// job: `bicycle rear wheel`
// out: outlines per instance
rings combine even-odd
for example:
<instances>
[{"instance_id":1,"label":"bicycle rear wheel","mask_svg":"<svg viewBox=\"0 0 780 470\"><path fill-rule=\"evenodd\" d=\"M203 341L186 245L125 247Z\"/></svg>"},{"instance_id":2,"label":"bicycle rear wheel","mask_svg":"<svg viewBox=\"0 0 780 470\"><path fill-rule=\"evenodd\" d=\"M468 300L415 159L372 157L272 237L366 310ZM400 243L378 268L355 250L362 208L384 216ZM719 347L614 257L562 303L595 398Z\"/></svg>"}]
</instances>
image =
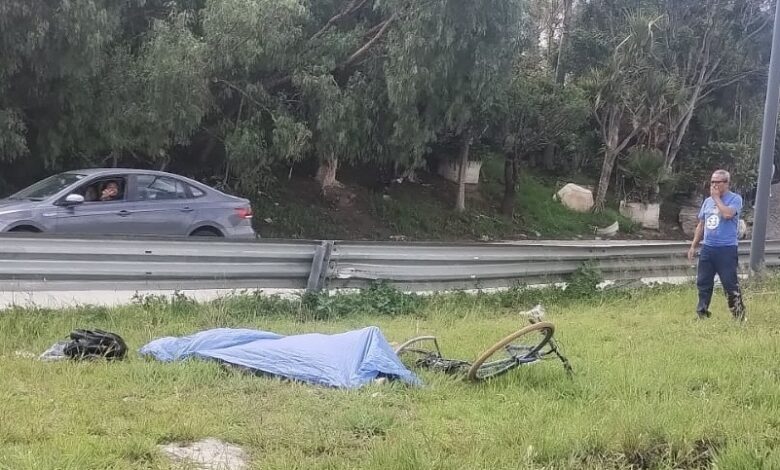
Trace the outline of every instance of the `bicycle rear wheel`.
<instances>
[{"instance_id":1,"label":"bicycle rear wheel","mask_svg":"<svg viewBox=\"0 0 780 470\"><path fill-rule=\"evenodd\" d=\"M435 336L419 336L411 339L401 344L395 349L395 353L404 364L408 366L412 365L416 365L422 360L433 357L441 357L441 353Z\"/></svg>"},{"instance_id":2,"label":"bicycle rear wheel","mask_svg":"<svg viewBox=\"0 0 780 470\"><path fill-rule=\"evenodd\" d=\"M534 362L540 359L539 352L552 338L554 331L554 324L547 322L539 322L521 329L509 335L484 352L472 365L467 374L467 378L472 381L476 381L498 376L507 372L522 364Z\"/></svg>"},{"instance_id":3,"label":"bicycle rear wheel","mask_svg":"<svg viewBox=\"0 0 780 470\"><path fill-rule=\"evenodd\" d=\"M444 358L441 353L436 337L432 336L422 336L410 340L397 347L395 351L400 360L408 367L418 367L448 374L464 374L471 365L469 362ZM423 342L432 342L433 348L422 346Z\"/></svg>"},{"instance_id":4,"label":"bicycle rear wheel","mask_svg":"<svg viewBox=\"0 0 780 470\"><path fill-rule=\"evenodd\" d=\"M407 354L419 357L425 356L433 354L441 356L441 354L437 339L435 336L421 336L410 339L398 346L395 350L396 355L400 356L404 354ZM422 345L427 342L431 343L433 347L426 347Z\"/></svg>"}]
</instances>

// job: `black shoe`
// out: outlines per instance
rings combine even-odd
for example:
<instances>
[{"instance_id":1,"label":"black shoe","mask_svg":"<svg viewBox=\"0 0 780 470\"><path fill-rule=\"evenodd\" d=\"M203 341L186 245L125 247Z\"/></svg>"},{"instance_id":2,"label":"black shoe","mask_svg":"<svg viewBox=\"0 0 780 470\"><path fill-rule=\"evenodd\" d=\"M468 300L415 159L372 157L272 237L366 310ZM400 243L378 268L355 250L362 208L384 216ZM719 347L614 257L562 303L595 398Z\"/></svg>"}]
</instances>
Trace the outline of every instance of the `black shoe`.
<instances>
[{"instance_id":1,"label":"black shoe","mask_svg":"<svg viewBox=\"0 0 780 470\"><path fill-rule=\"evenodd\" d=\"M703 310L705 311L698 311L697 314L697 318L701 320L710 318L712 313L707 310Z\"/></svg>"},{"instance_id":2,"label":"black shoe","mask_svg":"<svg viewBox=\"0 0 780 470\"><path fill-rule=\"evenodd\" d=\"M732 312L733 317L735 321L742 322L746 322L747 318L746 313L744 308L742 308Z\"/></svg>"},{"instance_id":3,"label":"black shoe","mask_svg":"<svg viewBox=\"0 0 780 470\"><path fill-rule=\"evenodd\" d=\"M741 294L739 292L735 292L735 293L728 295L728 306L733 316L734 320L742 322L746 321L746 311L745 306L742 300Z\"/></svg>"}]
</instances>

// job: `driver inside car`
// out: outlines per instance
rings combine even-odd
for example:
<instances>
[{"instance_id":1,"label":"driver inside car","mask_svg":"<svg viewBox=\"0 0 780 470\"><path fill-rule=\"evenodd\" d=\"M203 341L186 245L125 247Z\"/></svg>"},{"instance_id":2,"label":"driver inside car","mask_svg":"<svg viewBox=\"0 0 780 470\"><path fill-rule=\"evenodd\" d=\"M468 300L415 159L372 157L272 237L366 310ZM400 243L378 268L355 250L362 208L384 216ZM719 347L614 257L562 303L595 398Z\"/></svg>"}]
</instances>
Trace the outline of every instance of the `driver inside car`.
<instances>
[{"instance_id":1,"label":"driver inside car","mask_svg":"<svg viewBox=\"0 0 780 470\"><path fill-rule=\"evenodd\" d=\"M118 183L114 181L109 181L106 185L101 193L100 200L105 202L108 201L113 201L119 199L119 187Z\"/></svg>"}]
</instances>

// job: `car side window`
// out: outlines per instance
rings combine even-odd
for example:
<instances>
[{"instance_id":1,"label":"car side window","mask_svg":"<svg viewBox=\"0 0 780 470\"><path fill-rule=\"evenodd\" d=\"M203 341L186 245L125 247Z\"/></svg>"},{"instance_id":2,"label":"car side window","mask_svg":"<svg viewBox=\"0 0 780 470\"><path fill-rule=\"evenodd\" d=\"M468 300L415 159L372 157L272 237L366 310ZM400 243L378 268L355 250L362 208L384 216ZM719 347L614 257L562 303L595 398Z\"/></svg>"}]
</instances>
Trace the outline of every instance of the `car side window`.
<instances>
[{"instance_id":1,"label":"car side window","mask_svg":"<svg viewBox=\"0 0 780 470\"><path fill-rule=\"evenodd\" d=\"M126 189L126 181L124 177L109 177L93 181L81 186L76 192L84 197L85 202L104 202L121 201L125 199Z\"/></svg>"},{"instance_id":2,"label":"car side window","mask_svg":"<svg viewBox=\"0 0 780 470\"><path fill-rule=\"evenodd\" d=\"M198 198L204 196L206 193L198 188L194 186L190 185L188 185L189 191L193 198Z\"/></svg>"},{"instance_id":3,"label":"car side window","mask_svg":"<svg viewBox=\"0 0 780 470\"><path fill-rule=\"evenodd\" d=\"M144 201L167 200L187 199L188 195L184 183L169 177L153 175L139 175L135 177L136 185L136 192L138 200Z\"/></svg>"}]
</instances>

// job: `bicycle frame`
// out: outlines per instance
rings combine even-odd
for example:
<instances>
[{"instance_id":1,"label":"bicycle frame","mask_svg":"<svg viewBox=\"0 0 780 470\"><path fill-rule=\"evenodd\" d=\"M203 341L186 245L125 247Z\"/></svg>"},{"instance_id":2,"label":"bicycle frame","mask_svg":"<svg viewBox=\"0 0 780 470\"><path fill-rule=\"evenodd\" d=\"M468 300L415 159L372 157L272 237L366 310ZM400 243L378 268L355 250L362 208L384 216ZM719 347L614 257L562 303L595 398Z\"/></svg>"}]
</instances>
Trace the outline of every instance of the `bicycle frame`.
<instances>
[{"instance_id":1,"label":"bicycle frame","mask_svg":"<svg viewBox=\"0 0 780 470\"><path fill-rule=\"evenodd\" d=\"M544 359L551 354L556 355L563 364L563 366L568 375L573 375L573 369L568 360L561 352L555 339L551 337L546 347L550 348L546 351L539 351L539 355L540 359ZM520 316L529 316L529 323L534 324L542 321L545 314L545 311L542 305L538 304L529 311L521 313Z\"/></svg>"},{"instance_id":2,"label":"bicycle frame","mask_svg":"<svg viewBox=\"0 0 780 470\"><path fill-rule=\"evenodd\" d=\"M469 373L473 364L467 361L455 359L450 359L443 357L436 336L420 336L411 339L398 346L395 351L398 355L405 353L412 353L419 356L415 361L416 366L451 374L460 374ZM545 344L538 350L532 352L531 348L514 346L510 343L501 348L509 354L508 358L491 362L488 364L480 363L479 370L486 365L490 368L496 368L503 373L519 366L533 363L550 358L552 354L561 361L565 370L569 376L573 375L573 369L568 360L561 352L558 344L550 333ZM520 315L528 316L531 325L542 322L545 310L538 304L535 308ZM433 342L433 349L428 349L417 347L423 342ZM547 324L549 328L552 332L552 324ZM476 377L477 380L485 377Z\"/></svg>"}]
</instances>

